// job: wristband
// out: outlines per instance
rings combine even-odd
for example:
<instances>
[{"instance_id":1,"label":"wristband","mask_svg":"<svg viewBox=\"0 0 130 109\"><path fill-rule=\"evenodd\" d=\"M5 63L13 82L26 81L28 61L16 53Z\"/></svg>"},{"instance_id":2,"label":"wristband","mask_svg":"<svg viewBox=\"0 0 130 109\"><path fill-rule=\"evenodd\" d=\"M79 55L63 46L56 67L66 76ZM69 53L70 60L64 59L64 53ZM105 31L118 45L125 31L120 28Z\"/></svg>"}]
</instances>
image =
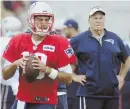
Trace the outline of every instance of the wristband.
<instances>
[{"instance_id":1,"label":"wristband","mask_svg":"<svg viewBox=\"0 0 130 109\"><path fill-rule=\"evenodd\" d=\"M51 73L47 76L54 80L54 78L55 80L58 74L58 71L52 68L52 69Z\"/></svg>"}]
</instances>

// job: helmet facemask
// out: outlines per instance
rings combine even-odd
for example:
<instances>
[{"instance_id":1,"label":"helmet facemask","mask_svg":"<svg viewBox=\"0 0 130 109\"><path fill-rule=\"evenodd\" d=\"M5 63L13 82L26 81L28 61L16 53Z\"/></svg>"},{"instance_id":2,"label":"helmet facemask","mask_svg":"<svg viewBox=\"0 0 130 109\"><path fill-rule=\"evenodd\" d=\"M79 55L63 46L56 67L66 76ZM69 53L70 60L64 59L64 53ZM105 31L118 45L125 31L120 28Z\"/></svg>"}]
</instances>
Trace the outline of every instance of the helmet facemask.
<instances>
[{"instance_id":1,"label":"helmet facemask","mask_svg":"<svg viewBox=\"0 0 130 109\"><path fill-rule=\"evenodd\" d=\"M48 17L49 17L49 21L46 23L47 22L43 23L37 25L35 22L35 17L39 16L43 16L41 15L35 15L33 14L30 19L31 23L30 21L31 27L31 31L35 34L40 35L38 36L43 36L49 34L49 33L51 30L54 22L54 18L52 14L52 16L46 15L42 15Z\"/></svg>"}]
</instances>

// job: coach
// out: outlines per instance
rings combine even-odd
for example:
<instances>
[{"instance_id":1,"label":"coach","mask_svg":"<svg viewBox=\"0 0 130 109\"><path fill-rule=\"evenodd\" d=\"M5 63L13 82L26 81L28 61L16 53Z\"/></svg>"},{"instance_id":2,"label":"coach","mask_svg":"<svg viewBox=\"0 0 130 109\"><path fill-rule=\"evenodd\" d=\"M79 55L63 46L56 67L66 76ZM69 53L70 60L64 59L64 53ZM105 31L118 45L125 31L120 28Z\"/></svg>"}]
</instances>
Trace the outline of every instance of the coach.
<instances>
[{"instance_id":1,"label":"coach","mask_svg":"<svg viewBox=\"0 0 130 109\"><path fill-rule=\"evenodd\" d=\"M86 75L86 79L87 81L84 86L82 85L78 88L77 96L79 96L79 103L80 101L79 109L119 109L119 89L118 84L122 84L123 80L127 73L130 66L130 59L129 54L126 49L121 39L115 33L108 31L104 28L105 17L105 13L106 14L102 8L97 6L97 7L92 8L89 13L89 16L88 21L90 25L90 27L87 31L83 32L75 37L72 38L70 42L74 50L77 57L78 62L80 69L80 73ZM117 71L116 62L117 58L121 60L123 62L125 67L122 68L119 76L117 76Z\"/></svg>"}]
</instances>

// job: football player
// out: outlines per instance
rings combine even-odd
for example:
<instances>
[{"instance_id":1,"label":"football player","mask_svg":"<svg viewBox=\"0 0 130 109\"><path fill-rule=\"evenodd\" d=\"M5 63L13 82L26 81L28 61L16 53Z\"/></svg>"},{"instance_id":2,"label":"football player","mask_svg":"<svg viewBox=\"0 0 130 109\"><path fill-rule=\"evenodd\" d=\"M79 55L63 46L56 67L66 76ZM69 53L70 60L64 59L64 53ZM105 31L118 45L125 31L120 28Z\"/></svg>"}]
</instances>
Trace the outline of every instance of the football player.
<instances>
[{"instance_id":1,"label":"football player","mask_svg":"<svg viewBox=\"0 0 130 109\"><path fill-rule=\"evenodd\" d=\"M47 3L41 2L35 2L29 7L28 14L28 23L30 28L32 32L32 34L25 33L21 34L18 35L11 39L9 43L8 47L4 52L3 57L4 57L6 61L6 65L4 67L2 71L2 75L5 80L7 80L12 77L15 73L16 69L21 66L23 68L23 72L20 73L19 82L19 87L17 95L17 99L12 108L13 109L54 109L56 104L57 104L57 91L58 81L60 81L64 83L69 84L72 82L72 70L69 59L73 56L75 61L75 58L74 53L68 41L68 40L61 36L53 35L49 35L49 33L52 29L52 28L54 21L54 15L52 11L52 9ZM36 55L36 59L32 61L33 63L34 69L38 69L40 70L39 75L34 82L30 83L27 82L22 74L26 73L25 70L26 63L28 59L25 57L32 53Z\"/></svg>"}]
</instances>

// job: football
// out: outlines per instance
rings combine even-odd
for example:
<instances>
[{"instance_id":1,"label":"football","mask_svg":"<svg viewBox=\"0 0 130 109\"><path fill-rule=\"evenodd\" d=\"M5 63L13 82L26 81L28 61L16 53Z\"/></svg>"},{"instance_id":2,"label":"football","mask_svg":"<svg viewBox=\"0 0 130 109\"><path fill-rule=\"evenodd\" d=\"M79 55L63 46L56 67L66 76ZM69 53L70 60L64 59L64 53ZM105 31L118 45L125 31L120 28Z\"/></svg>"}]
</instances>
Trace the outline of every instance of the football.
<instances>
[{"instance_id":1,"label":"football","mask_svg":"<svg viewBox=\"0 0 130 109\"><path fill-rule=\"evenodd\" d=\"M30 84L30 82L34 82L39 74L39 70L38 69L34 69L32 64L32 60L36 59L34 54L32 54L26 58L28 58L28 60L25 67L25 72L24 76L28 83L29 82Z\"/></svg>"}]
</instances>

